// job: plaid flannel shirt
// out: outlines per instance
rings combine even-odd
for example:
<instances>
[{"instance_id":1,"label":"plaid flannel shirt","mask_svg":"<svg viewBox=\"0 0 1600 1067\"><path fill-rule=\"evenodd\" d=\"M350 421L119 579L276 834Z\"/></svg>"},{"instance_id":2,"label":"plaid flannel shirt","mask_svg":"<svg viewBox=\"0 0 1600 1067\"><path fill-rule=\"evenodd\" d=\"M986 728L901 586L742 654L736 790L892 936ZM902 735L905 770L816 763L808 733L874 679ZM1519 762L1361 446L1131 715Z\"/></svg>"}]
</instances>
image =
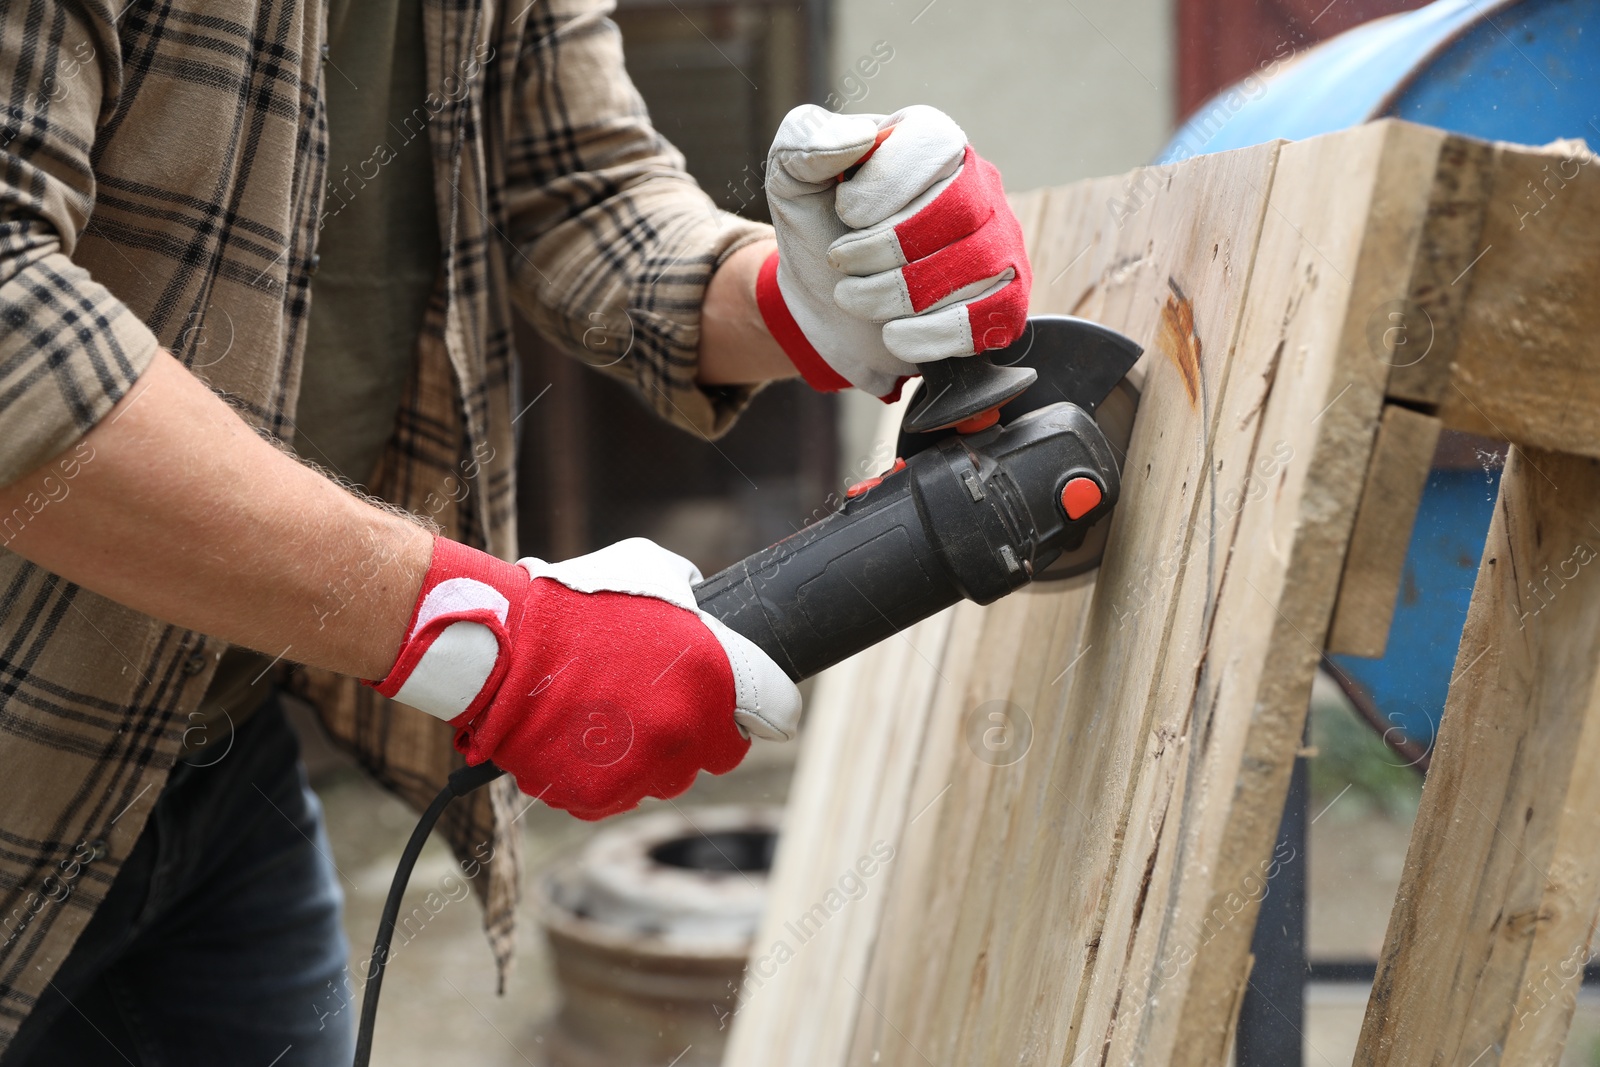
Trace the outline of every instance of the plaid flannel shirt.
<instances>
[{"instance_id":1,"label":"plaid flannel shirt","mask_svg":"<svg viewBox=\"0 0 1600 1067\"><path fill-rule=\"evenodd\" d=\"M71 480L94 455L80 439L134 384L159 345L170 349L264 435L290 442L319 218L340 196L359 195L362 175L326 175L326 128L320 94L325 14L318 0L25 1L0 7L0 76L10 97L0 127L0 485L50 462L56 489L0 520L1 545L44 507L71 508ZM429 94L425 106L444 256L400 413L371 487L376 494L440 524L448 534L509 559L515 553L511 297L542 332L576 356L634 384L664 417L708 436L725 430L751 390L695 387L700 303L712 272L733 250L771 231L716 211L651 124L626 71L606 0L424 0ZM0 1045L3 1049L95 910L141 831L225 645L129 610L0 550ZM458 762L446 723L388 703L353 680L301 670L293 678L333 735L381 781L415 805L426 804ZM514 789L506 779L449 809L441 825L485 901L485 926L503 975L511 956L517 884Z\"/></svg>"}]
</instances>

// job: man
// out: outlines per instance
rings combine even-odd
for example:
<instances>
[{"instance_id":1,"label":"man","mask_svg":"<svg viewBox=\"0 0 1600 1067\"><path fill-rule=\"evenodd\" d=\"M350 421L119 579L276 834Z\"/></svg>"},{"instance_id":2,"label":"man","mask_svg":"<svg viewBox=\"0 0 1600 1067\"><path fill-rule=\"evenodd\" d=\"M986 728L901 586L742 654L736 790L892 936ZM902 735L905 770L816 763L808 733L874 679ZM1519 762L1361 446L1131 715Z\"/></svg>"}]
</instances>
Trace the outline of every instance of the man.
<instances>
[{"instance_id":1,"label":"man","mask_svg":"<svg viewBox=\"0 0 1600 1067\"><path fill-rule=\"evenodd\" d=\"M352 1012L340 1009L367 974L360 961L346 970L337 875L277 697L278 682L314 699L329 729L383 781L416 802L458 761L496 760L526 794L591 819L684 791L700 770L728 771L756 737L792 737L800 707L793 685L756 647L694 609L694 566L648 542L632 540L572 561L513 564L511 300L554 342L581 358L597 324L626 322L630 344L608 371L630 380L664 417L708 437L724 431L761 382L798 373L825 391L853 386L890 398L919 363L1003 345L1020 334L1031 277L998 177L949 118L924 107L880 117L797 109L778 132L767 168L775 231L716 212L650 123L624 71L608 0L550 0L509 6L412 0L131 3L34 1L5 13L0 58L8 90L0 278L0 750L7 795L0 820L0 1037L14 1063L348 1063ZM477 880L498 960L508 959L515 889L509 782L446 822L465 876Z\"/></svg>"}]
</instances>

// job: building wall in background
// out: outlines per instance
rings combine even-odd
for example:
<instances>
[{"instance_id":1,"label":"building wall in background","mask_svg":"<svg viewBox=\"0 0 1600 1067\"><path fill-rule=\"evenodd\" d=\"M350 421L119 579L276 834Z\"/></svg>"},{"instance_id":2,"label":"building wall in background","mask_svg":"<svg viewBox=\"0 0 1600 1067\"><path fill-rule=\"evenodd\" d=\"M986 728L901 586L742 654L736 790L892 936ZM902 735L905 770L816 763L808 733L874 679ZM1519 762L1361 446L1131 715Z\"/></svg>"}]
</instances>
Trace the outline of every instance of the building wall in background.
<instances>
[{"instance_id":1,"label":"building wall in background","mask_svg":"<svg viewBox=\"0 0 1600 1067\"><path fill-rule=\"evenodd\" d=\"M905 0L835 0L832 10L832 103L846 111L886 113L912 103L927 103L954 115L978 150L999 167L1010 189L1021 190L1123 171L1151 159L1173 129L1174 73L1172 0ZM873 62L886 46L894 51L888 62Z\"/></svg>"},{"instance_id":2,"label":"building wall in background","mask_svg":"<svg viewBox=\"0 0 1600 1067\"><path fill-rule=\"evenodd\" d=\"M1177 27L1180 45L1176 61L1179 117L1183 119L1218 92L1258 72L1288 52L1302 50L1374 18L1419 7L1427 0L1177 0Z\"/></svg>"}]
</instances>

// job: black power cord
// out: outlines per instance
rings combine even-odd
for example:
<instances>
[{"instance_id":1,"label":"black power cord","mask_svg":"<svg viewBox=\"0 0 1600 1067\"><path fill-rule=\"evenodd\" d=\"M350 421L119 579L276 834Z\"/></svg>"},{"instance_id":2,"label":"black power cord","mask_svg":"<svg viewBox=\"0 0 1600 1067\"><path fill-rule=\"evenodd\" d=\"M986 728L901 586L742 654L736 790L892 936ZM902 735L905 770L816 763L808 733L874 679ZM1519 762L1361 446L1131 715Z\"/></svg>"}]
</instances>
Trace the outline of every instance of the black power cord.
<instances>
[{"instance_id":1,"label":"black power cord","mask_svg":"<svg viewBox=\"0 0 1600 1067\"><path fill-rule=\"evenodd\" d=\"M452 800L471 793L506 773L490 761L478 765L461 768L449 775L446 785L423 813L402 854L383 909L371 959L371 971L364 995L355 1051L354 1067L369 1067L379 994L403 895L418 857L437 820Z\"/></svg>"}]
</instances>

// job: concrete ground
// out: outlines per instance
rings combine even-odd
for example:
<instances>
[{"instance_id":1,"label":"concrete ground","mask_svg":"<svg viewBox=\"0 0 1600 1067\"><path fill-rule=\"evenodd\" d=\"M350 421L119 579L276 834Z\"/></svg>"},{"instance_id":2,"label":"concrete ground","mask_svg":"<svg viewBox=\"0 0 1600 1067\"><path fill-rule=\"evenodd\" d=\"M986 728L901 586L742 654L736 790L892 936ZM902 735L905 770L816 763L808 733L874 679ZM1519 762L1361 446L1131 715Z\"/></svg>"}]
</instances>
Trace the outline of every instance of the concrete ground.
<instances>
[{"instance_id":1,"label":"concrete ground","mask_svg":"<svg viewBox=\"0 0 1600 1067\"><path fill-rule=\"evenodd\" d=\"M520 927L518 961L504 997L496 997L493 964L480 928L480 909L470 900L447 905L421 934L396 956L385 982L373 1062L388 1067L432 1067L444 1063L471 1063L478 1067L544 1067L542 1026L558 1003L549 957L532 914L526 906ZM1397 767L1339 701L1320 686L1313 714L1313 823L1310 830L1308 948L1319 959L1374 959L1379 949L1400 875L1418 790L1413 774ZM347 896L346 929L358 959L366 957L396 860L415 820L412 813L314 740L308 754ZM1306 1067L1344 1067L1352 1061L1367 997L1366 986L1327 984L1307 991ZM747 763L723 778L702 777L683 803L784 802L796 746L759 746ZM580 843L594 827L537 805L521 821L527 874L534 876L555 855ZM1600 1067L1600 997L1600 992L1582 996L1562 1067ZM416 902L451 866L446 850L436 839L427 847L411 881Z\"/></svg>"},{"instance_id":2,"label":"concrete ground","mask_svg":"<svg viewBox=\"0 0 1600 1067\"><path fill-rule=\"evenodd\" d=\"M1346 1067L1352 1062L1367 998L1368 988L1338 985L1317 985L1308 990L1304 1059L1306 1067ZM1600 1063L1600 992L1580 995L1574 1022L1560 1067L1594 1067ZM1460 1067L1474 1067L1465 1056Z\"/></svg>"}]
</instances>

